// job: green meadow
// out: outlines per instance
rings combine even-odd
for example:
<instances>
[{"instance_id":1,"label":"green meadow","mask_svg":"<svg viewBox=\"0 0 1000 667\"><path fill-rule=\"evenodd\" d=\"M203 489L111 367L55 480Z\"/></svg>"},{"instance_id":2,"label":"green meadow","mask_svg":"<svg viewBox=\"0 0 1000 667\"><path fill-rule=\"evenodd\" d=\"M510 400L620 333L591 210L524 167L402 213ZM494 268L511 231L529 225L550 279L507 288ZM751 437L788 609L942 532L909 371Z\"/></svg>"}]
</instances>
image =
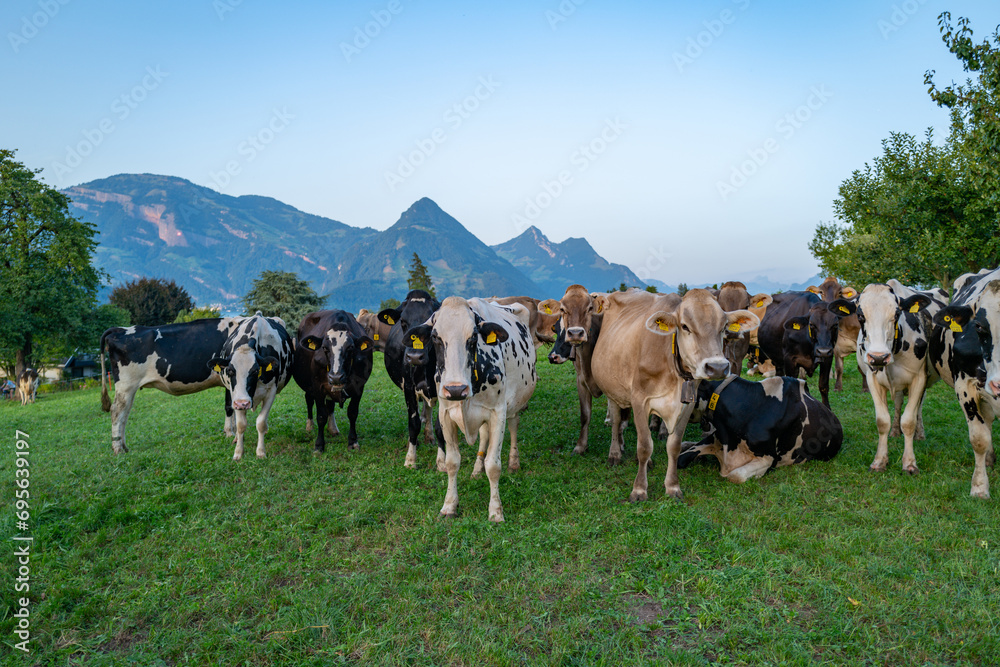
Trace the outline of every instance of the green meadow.
<instances>
[{"instance_id":1,"label":"green meadow","mask_svg":"<svg viewBox=\"0 0 1000 667\"><path fill-rule=\"evenodd\" d=\"M783 468L739 487L720 478L714 460L680 471L684 501L664 498L665 452L657 442L648 503L627 503L636 469L634 429L628 430L625 463L613 469L605 465L610 434L599 399L586 456L570 454L579 429L573 368L539 361L539 386L521 422L521 470L500 479L506 524L487 521L488 482L469 478L476 450L466 446L459 481L460 517L439 518L447 477L435 470L435 447L422 444L416 471L404 468L406 425L402 394L389 382L379 354L359 418L360 451L347 451L345 435L328 441L326 454L314 456L301 392L293 383L279 396L271 416L266 460L255 459L250 437L245 461L232 462L233 445L222 433L222 390L175 398L151 389L138 394L128 426L129 454L112 455L109 415L100 411L99 389L41 395L36 405L0 404L0 492L8 509L0 519L5 537L30 534L30 654L15 650L16 543L7 539L0 572L0 660L5 665L711 665L994 665L1000 660L1000 478L990 470L994 501L969 498L973 459L964 419L952 391L940 382L931 389L923 410L927 439L916 444L919 476L901 472L902 438L891 438L889 471L870 473L876 438L873 407L853 367L831 402L845 429L845 445L834 461ZM14 514L16 429L28 434L30 446L30 519L27 534L18 530Z\"/></svg>"}]
</instances>

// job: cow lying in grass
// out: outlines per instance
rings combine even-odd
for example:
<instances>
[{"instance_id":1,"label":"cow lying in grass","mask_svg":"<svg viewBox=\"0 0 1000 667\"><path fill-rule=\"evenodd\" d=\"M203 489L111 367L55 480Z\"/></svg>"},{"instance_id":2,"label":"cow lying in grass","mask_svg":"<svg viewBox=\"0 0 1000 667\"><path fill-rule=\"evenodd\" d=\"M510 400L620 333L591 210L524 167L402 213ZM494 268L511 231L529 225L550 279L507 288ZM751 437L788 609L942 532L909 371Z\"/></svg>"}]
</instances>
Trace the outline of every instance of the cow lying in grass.
<instances>
[{"instance_id":1,"label":"cow lying in grass","mask_svg":"<svg viewBox=\"0 0 1000 667\"><path fill-rule=\"evenodd\" d=\"M706 436L699 442L684 442L677 467L686 467L699 456L715 456L720 462L722 476L736 483L763 476L770 469L810 460L831 460L840 449L843 439L842 425L832 411L809 394L805 381L788 377L772 377L758 383L732 376L723 381L703 381L698 388L697 409L703 411L702 423Z\"/></svg>"}]
</instances>

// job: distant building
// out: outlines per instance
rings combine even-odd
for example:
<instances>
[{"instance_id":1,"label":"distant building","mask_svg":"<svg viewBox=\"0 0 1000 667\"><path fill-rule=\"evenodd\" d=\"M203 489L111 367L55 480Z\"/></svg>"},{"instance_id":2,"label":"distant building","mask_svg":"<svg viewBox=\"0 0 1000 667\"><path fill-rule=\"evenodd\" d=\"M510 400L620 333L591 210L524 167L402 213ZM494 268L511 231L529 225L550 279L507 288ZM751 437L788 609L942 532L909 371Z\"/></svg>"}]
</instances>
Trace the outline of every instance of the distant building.
<instances>
[{"instance_id":1,"label":"distant building","mask_svg":"<svg viewBox=\"0 0 1000 667\"><path fill-rule=\"evenodd\" d=\"M59 367L72 379L95 377L100 377L100 373L98 365L93 355L89 354L80 354L69 357Z\"/></svg>"}]
</instances>

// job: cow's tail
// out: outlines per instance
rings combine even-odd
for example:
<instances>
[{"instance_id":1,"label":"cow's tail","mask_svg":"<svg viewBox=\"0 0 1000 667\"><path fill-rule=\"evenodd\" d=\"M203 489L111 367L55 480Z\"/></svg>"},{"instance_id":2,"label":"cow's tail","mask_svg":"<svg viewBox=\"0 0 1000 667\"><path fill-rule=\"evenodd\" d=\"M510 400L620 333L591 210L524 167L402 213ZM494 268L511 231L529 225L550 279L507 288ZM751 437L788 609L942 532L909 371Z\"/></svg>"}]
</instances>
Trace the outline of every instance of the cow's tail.
<instances>
[{"instance_id":1,"label":"cow's tail","mask_svg":"<svg viewBox=\"0 0 1000 667\"><path fill-rule=\"evenodd\" d=\"M107 380L107 376L105 368L105 357L106 339L111 330L110 329L101 336L100 347L101 377L102 381L101 407L104 412L110 412L111 408L111 401L108 393Z\"/></svg>"}]
</instances>

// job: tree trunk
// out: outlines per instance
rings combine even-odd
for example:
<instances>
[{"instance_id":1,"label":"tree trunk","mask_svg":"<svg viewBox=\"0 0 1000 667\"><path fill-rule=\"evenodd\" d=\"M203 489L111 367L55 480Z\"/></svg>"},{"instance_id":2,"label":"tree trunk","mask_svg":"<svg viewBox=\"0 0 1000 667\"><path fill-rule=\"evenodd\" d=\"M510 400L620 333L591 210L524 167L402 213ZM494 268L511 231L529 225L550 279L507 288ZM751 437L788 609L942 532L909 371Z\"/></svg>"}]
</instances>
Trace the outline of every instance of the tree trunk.
<instances>
[{"instance_id":1,"label":"tree trunk","mask_svg":"<svg viewBox=\"0 0 1000 667\"><path fill-rule=\"evenodd\" d=\"M32 338L30 333L25 335L24 344L21 349L16 350L15 363L15 375L12 379L16 384L21 374L29 366L32 350Z\"/></svg>"}]
</instances>

